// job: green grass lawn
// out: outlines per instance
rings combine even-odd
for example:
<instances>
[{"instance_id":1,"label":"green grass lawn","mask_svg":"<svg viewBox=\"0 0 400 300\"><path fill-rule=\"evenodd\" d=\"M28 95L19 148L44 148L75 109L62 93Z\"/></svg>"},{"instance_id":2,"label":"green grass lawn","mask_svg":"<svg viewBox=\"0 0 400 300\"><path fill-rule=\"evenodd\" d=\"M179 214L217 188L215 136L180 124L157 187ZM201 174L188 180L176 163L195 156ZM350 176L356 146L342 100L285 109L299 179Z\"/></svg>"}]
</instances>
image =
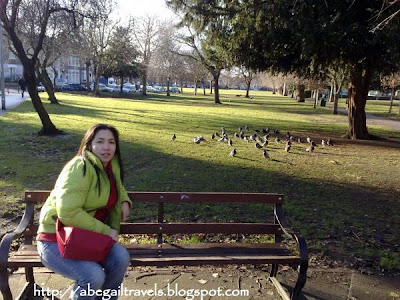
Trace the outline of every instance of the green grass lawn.
<instances>
[{"instance_id":1,"label":"green grass lawn","mask_svg":"<svg viewBox=\"0 0 400 300\"><path fill-rule=\"evenodd\" d=\"M366 107L366 113L379 116L385 117L396 120L400 120L400 100L394 100L393 102L392 111L389 115L390 100L367 100ZM345 108L347 108L346 99L339 99L339 106Z\"/></svg>"},{"instance_id":2,"label":"green grass lawn","mask_svg":"<svg viewBox=\"0 0 400 300\"><path fill-rule=\"evenodd\" d=\"M347 128L347 116L333 115L325 108L312 109L312 102L298 103L293 99L265 92L251 92L252 99L244 99L244 91L221 91L222 105L215 105L210 94L194 96L188 88L184 93L169 97L159 94L150 94L145 98L139 95L132 95L127 98L95 98L84 95L57 93L61 105L44 104L57 128L64 130L67 134L55 138L35 135L41 127L40 121L29 100L0 118L0 188L1 214L6 217L11 210L23 212L12 205L25 189L51 189L64 164L75 155L84 132L95 123L104 122L112 124L120 131L122 152L126 173L125 185L128 191L216 191L239 192L276 192L286 194L285 210L290 224L301 231L314 253L342 259L360 265L371 265L400 270L399 243L400 225L400 188L397 176L400 169L400 133L380 127L369 127L370 133L389 139L388 141L349 141L340 138ZM271 160L263 159L261 150L255 148L254 144L232 138L238 153L236 157L229 156L231 149L227 144L211 140L210 136L224 125L229 135L247 125L251 130L264 128L279 129L284 137L288 130L298 138L313 137L318 145L322 139L332 138L335 142L334 147L319 147L311 154L306 152L306 144L294 143L291 153L284 152L284 143L279 144L270 139L269 151ZM165 208L169 221L199 220L210 221L223 221L238 220L252 222L262 221L270 212L270 208L257 205L194 205L190 206L178 205ZM151 211L149 206L133 207L131 220L147 221L155 218L156 210ZM202 134L207 141L198 145L193 143L193 138ZM177 135L176 142L170 141L173 133Z\"/></svg>"}]
</instances>

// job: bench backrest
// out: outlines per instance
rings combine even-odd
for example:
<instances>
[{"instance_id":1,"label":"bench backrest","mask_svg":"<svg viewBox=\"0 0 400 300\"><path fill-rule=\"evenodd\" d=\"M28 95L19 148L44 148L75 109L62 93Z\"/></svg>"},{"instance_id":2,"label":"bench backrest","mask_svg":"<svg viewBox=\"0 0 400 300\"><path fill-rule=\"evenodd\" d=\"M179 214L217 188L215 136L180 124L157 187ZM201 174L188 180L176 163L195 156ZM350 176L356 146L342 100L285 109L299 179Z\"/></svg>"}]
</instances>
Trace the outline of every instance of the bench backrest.
<instances>
[{"instance_id":1,"label":"bench backrest","mask_svg":"<svg viewBox=\"0 0 400 300\"><path fill-rule=\"evenodd\" d=\"M147 203L158 203L158 223L125 223L121 225L120 234L158 234L158 243L162 243L162 234L193 234L197 233L212 234L233 234L237 233L246 234L272 234L276 235L275 240L279 240L282 233L280 226L277 222L273 223L165 223L164 218L164 204L167 203L224 203L260 203L273 204L280 207L283 203L284 199L282 194L266 193L223 193L219 192L211 193L185 192L127 192L133 203L138 203L142 202ZM45 201L49 195L51 191L26 191L24 200L28 203L41 203ZM30 225L29 231L28 235L35 235L37 229L37 225Z\"/></svg>"},{"instance_id":2,"label":"bench backrest","mask_svg":"<svg viewBox=\"0 0 400 300\"><path fill-rule=\"evenodd\" d=\"M212 192L208 193L190 192L127 192L132 202L156 202L160 203L179 202L241 202L260 203L279 204L283 204L284 198L282 194L268 193L232 193ZM40 203L45 201L50 194L50 191L26 191L24 199L25 202L35 202Z\"/></svg>"}]
</instances>

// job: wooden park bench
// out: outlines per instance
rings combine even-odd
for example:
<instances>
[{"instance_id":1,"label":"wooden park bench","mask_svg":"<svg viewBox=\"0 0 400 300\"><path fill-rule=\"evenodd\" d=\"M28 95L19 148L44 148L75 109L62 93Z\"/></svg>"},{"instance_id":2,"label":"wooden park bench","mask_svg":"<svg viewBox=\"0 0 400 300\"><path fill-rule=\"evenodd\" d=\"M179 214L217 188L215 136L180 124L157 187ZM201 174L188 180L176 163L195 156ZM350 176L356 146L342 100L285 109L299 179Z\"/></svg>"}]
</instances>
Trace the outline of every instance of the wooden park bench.
<instances>
[{"instance_id":1,"label":"wooden park bench","mask_svg":"<svg viewBox=\"0 0 400 300\"><path fill-rule=\"evenodd\" d=\"M283 299L298 299L302 288L305 284L308 265L308 254L305 240L300 236L295 234L286 224L283 215L282 205L284 201L283 195L263 193L191 193L169 192L128 192L129 196L133 203L133 211L136 203L154 203L158 210L158 222L152 223L122 223L120 234L140 234L157 235L157 244L135 244L125 245L131 254L131 266L169 266L184 265L189 266L234 264L232 265L249 264L253 265L266 264L271 265L270 280L275 286ZM26 285L20 295L22 297L31 293L35 282L33 271L33 267L43 267L35 247L32 243L36 235L38 226L34 221L35 206L44 202L51 191L26 191L24 197L26 205L23 217L16 229L12 232L4 235L0 245L0 288L4 300L13 300L9 282L9 274L20 268L25 268ZM164 210L165 204L182 203L206 203L210 205L217 203L262 203L274 205L274 214L270 214L272 222L258 223L170 223L164 220ZM176 234L264 234L273 235L273 242L269 243L200 243L186 244L164 243L163 237ZM276 278L279 265L288 265L298 269L300 275L290 297ZM283 244L283 235L294 241L297 249L293 251ZM16 252L9 253L12 242L19 237L22 244Z\"/></svg>"}]
</instances>

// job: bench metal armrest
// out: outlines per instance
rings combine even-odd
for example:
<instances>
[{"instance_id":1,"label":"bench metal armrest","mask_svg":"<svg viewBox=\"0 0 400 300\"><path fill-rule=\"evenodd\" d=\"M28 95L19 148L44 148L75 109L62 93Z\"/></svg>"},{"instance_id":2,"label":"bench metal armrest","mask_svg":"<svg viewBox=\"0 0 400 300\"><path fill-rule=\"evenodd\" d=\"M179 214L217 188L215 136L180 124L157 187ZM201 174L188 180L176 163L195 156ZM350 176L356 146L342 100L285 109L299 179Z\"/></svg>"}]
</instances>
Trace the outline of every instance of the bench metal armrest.
<instances>
[{"instance_id":1,"label":"bench metal armrest","mask_svg":"<svg viewBox=\"0 0 400 300\"><path fill-rule=\"evenodd\" d=\"M0 271L5 271L8 266L8 260L10 249L11 244L14 239L19 237L26 229L32 220L34 213L34 203L27 202L23 216L20 222L17 227L13 232L5 234L2 239L0 243Z\"/></svg>"},{"instance_id":2,"label":"bench metal armrest","mask_svg":"<svg viewBox=\"0 0 400 300\"><path fill-rule=\"evenodd\" d=\"M301 262L302 264L306 263L308 266L308 250L306 242L304 238L299 234L294 232L294 230L289 227L287 222L285 218L284 219L283 211L281 205L276 205L275 208L275 218L278 223L280 226L284 234L290 238L295 240L297 242L299 250Z\"/></svg>"}]
</instances>

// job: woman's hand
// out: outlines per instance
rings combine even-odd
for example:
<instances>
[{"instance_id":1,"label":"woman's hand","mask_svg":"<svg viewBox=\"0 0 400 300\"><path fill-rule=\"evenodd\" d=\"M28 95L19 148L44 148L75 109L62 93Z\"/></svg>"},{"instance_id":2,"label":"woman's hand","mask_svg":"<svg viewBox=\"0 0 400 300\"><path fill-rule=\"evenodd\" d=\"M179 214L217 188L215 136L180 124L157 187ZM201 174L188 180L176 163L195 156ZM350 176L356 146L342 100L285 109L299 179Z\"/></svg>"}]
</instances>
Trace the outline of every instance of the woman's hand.
<instances>
[{"instance_id":1,"label":"woman's hand","mask_svg":"<svg viewBox=\"0 0 400 300\"><path fill-rule=\"evenodd\" d=\"M118 234L117 230L113 229L111 229L109 234L108 234L111 238L117 242L118 242Z\"/></svg>"},{"instance_id":2,"label":"woman's hand","mask_svg":"<svg viewBox=\"0 0 400 300\"><path fill-rule=\"evenodd\" d=\"M121 219L124 223L127 220L130 214L130 207L129 203L125 201L126 202L122 202L121 207Z\"/></svg>"}]
</instances>

